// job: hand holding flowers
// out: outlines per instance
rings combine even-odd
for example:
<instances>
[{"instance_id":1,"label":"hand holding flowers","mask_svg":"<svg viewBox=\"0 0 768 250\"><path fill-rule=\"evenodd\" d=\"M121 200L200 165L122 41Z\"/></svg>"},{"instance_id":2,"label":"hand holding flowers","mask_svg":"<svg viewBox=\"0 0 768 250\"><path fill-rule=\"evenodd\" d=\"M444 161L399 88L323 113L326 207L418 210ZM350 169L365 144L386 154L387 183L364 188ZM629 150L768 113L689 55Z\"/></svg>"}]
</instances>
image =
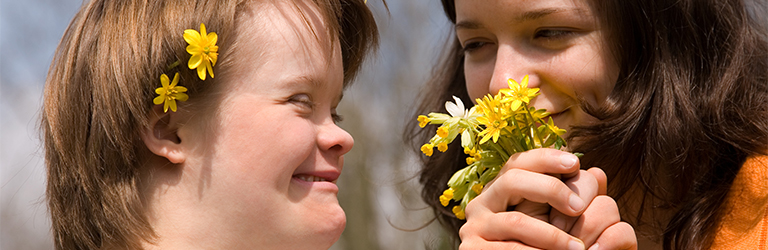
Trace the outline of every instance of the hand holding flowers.
<instances>
[{"instance_id":1,"label":"hand holding flowers","mask_svg":"<svg viewBox=\"0 0 768 250\"><path fill-rule=\"evenodd\" d=\"M446 102L446 109L449 114L433 113L417 118L423 128L427 124L441 124L434 137L420 148L426 156L432 156L434 146L441 152L447 151L447 145L461 135L461 145L468 156L467 167L456 172L448 182L448 187L439 198L442 206L448 206L452 200L458 203L451 208L457 218L464 219L466 205L480 193L485 185L496 177L503 166L513 154L537 148L553 147L559 149L566 144L561 136L566 131L555 126L552 119L543 120L550 115L546 110L530 107L528 102L539 94L539 88L528 88L528 75L519 83L512 79L508 80L509 89L500 90L496 95L488 95L476 100L477 105L466 111L462 101L454 96L455 102Z\"/></svg>"},{"instance_id":2,"label":"hand holding flowers","mask_svg":"<svg viewBox=\"0 0 768 250\"><path fill-rule=\"evenodd\" d=\"M525 249L583 249L587 246L614 249L632 249L637 246L634 231L630 225L620 221L618 209L612 198L606 196L607 180L601 169L579 170L578 158L573 154L560 151L565 142L561 137L566 131L555 126L547 111L529 107L529 101L538 95L538 88L527 88L527 75L519 84L510 78L509 89L500 90L495 96L489 95L476 100L477 105L467 111L459 98L454 97L455 102L446 102L446 109L450 115L434 113L417 118L422 128L428 123L441 125L432 139L421 148L426 155L431 156L435 146L442 152L447 151L447 145L460 135L468 166L456 172L448 182L448 187L438 199L444 207L453 204L452 212L460 219L468 219L459 232L462 240L461 248L476 249L514 248ZM483 192L489 193L478 197ZM474 198L480 198L471 203Z\"/></svg>"}]
</instances>

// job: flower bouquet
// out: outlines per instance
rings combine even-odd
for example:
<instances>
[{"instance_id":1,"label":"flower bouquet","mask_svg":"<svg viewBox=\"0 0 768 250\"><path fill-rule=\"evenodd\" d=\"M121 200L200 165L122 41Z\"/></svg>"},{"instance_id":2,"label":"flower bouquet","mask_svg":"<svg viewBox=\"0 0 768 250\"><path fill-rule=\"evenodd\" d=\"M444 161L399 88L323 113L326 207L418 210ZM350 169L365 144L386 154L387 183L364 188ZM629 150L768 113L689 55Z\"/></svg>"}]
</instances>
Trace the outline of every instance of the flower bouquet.
<instances>
[{"instance_id":1,"label":"flower bouquet","mask_svg":"<svg viewBox=\"0 0 768 250\"><path fill-rule=\"evenodd\" d=\"M454 205L452 210L458 219L465 219L464 211L467 204L482 192L484 186L496 177L503 166L513 154L537 148L553 147L560 150L565 144L565 140L561 137L566 131L555 126L547 111L529 106L529 101L539 94L539 88L528 88L528 75L519 83L512 79L508 80L509 89L502 89L495 95L489 95L476 99L476 105L467 110L460 98L453 96L454 102L446 102L445 107L449 114L433 113L418 116L419 126L423 128L428 124L436 124L441 125L429 142L421 146L421 150L426 156L431 156L435 147L441 152L445 152L450 144L460 135L461 145L468 156L466 160L468 166L454 173L447 183L448 187L439 198L443 206Z\"/></svg>"}]
</instances>

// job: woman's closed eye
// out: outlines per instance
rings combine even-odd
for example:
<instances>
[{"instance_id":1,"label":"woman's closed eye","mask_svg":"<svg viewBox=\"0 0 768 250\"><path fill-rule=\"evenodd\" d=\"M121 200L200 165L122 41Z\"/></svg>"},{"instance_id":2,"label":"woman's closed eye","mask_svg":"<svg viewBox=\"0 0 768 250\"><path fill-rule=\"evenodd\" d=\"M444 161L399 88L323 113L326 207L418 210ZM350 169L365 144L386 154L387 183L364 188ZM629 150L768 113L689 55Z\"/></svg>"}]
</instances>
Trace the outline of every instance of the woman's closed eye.
<instances>
[{"instance_id":1,"label":"woman's closed eye","mask_svg":"<svg viewBox=\"0 0 768 250\"><path fill-rule=\"evenodd\" d=\"M533 35L533 41L543 47L549 49L563 49L569 46L578 33L579 32L569 29L564 28L560 29L540 29L535 31Z\"/></svg>"},{"instance_id":2,"label":"woman's closed eye","mask_svg":"<svg viewBox=\"0 0 768 250\"><path fill-rule=\"evenodd\" d=\"M574 32L570 30L556 29L540 29L535 32L534 38L556 38L565 36L570 35Z\"/></svg>"}]
</instances>

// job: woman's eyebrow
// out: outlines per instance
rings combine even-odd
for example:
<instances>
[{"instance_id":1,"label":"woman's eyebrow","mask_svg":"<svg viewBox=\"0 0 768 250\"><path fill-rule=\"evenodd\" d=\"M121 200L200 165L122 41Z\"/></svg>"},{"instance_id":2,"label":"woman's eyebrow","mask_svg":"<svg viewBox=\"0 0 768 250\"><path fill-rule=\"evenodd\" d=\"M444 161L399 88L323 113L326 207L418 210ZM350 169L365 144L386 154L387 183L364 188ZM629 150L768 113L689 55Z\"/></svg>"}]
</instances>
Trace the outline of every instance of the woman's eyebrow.
<instances>
[{"instance_id":1,"label":"woman's eyebrow","mask_svg":"<svg viewBox=\"0 0 768 250\"><path fill-rule=\"evenodd\" d=\"M542 18L555 13L565 12L569 11L579 13L584 13L585 11L579 8L543 8L525 12L514 19L514 23L519 23L523 22ZM455 30L468 29L479 29L485 27L480 23L473 20L459 20L455 26Z\"/></svg>"}]
</instances>

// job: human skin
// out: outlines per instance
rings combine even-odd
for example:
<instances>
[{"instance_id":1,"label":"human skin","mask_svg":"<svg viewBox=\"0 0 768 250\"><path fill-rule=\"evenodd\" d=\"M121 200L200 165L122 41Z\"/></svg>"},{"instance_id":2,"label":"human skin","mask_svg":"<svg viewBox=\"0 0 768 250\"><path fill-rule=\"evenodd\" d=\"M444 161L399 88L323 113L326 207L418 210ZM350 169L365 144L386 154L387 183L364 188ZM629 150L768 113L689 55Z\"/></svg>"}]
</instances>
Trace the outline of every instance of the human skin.
<instances>
[{"instance_id":1,"label":"human skin","mask_svg":"<svg viewBox=\"0 0 768 250\"><path fill-rule=\"evenodd\" d=\"M310 1L268 1L255 3L246 12L238 31L238 43L232 64L216 73L217 95L214 109L201 114L183 111L167 114L159 113L152 121L154 129L142 135L155 157L150 161L151 174L147 174L145 188L149 193L147 200L151 224L158 236L156 242L144 244L150 249L328 249L340 236L347 221L337 199L338 188L335 183L342 169L343 157L353 146L353 138L335 124L336 108L341 99L343 84L342 60L339 40L329 37L319 9ZM307 21L316 32L312 33L295 6L301 9Z\"/></svg>"},{"instance_id":2,"label":"human skin","mask_svg":"<svg viewBox=\"0 0 768 250\"><path fill-rule=\"evenodd\" d=\"M464 70L468 93L472 100L507 87L507 79L520 80L528 74L530 88L540 88L540 95L531 101L532 107L548 109L557 127L569 129L574 125L587 124L596 119L582 110L582 104L599 105L612 90L618 75L618 65L608 49L606 35L589 2L577 0L546 0L542 1L504 0L484 1L456 0L456 35L465 51ZM560 160L571 154L549 149L538 149L513 156L493 183L487 186L481 195L467 206L467 222L461 230L462 249L530 248L581 249L588 247L636 249L636 238L630 225L621 222L616 203L605 195L605 174L600 170L578 171ZM601 190L595 195L580 193L580 197L587 202L584 209L568 190ZM516 206L516 211L506 212L507 206ZM572 177L584 177L583 181L573 182ZM580 239L577 243L566 232ZM561 179L554 177L562 175L568 177Z\"/></svg>"}]
</instances>

